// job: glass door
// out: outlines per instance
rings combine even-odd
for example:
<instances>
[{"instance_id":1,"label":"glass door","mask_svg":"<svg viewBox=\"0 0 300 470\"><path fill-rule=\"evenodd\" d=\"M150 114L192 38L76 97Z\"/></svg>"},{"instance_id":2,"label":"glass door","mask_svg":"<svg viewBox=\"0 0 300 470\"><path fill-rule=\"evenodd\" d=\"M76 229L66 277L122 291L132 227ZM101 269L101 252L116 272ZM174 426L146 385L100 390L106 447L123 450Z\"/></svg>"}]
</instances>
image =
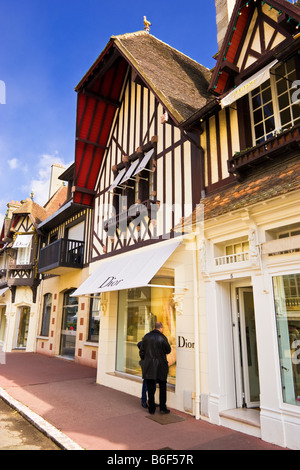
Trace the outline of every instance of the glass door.
<instances>
[{"instance_id":1,"label":"glass door","mask_svg":"<svg viewBox=\"0 0 300 470\"><path fill-rule=\"evenodd\" d=\"M22 348L20 349L26 348L27 342L29 325L30 315L30 307L22 307L20 308L19 319L19 324L18 331L16 348Z\"/></svg>"},{"instance_id":2,"label":"glass door","mask_svg":"<svg viewBox=\"0 0 300 470\"><path fill-rule=\"evenodd\" d=\"M0 313L1 311L0 318L0 344L4 342L5 338L6 324L6 314L5 316L6 310L6 306L4 307L0 307Z\"/></svg>"},{"instance_id":3,"label":"glass door","mask_svg":"<svg viewBox=\"0 0 300 470\"><path fill-rule=\"evenodd\" d=\"M254 305L252 288L238 288L238 297L240 320L240 345L243 385L243 392L244 406L251 408L259 406L259 398L260 392L259 383L258 362L257 351L256 334L254 310Z\"/></svg>"},{"instance_id":4,"label":"glass door","mask_svg":"<svg viewBox=\"0 0 300 470\"><path fill-rule=\"evenodd\" d=\"M78 302L76 297L71 297L71 295L75 290L68 290L64 295L63 309L62 316L61 338L60 349L60 355L74 360L75 354L76 333L77 327L77 322Z\"/></svg>"}]
</instances>

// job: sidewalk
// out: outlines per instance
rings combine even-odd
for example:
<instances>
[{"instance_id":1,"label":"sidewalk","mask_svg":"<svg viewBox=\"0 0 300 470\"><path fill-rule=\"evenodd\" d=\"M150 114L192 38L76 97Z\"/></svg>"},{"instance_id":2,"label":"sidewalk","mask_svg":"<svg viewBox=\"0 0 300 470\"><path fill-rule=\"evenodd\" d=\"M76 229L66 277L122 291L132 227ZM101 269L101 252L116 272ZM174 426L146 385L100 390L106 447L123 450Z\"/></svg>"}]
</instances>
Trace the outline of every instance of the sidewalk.
<instances>
[{"instance_id":1,"label":"sidewalk","mask_svg":"<svg viewBox=\"0 0 300 470\"><path fill-rule=\"evenodd\" d=\"M182 450L283 450L282 448L266 443L259 439L222 427L213 425L172 409L171 417L178 422L163 425L151 419L149 413L141 407L139 398L96 384L96 370L76 363L58 358L52 358L37 354L18 352L6 353L6 365L0 365L0 397L16 409L63 448L67 450L157 450L165 449Z\"/></svg>"}]
</instances>

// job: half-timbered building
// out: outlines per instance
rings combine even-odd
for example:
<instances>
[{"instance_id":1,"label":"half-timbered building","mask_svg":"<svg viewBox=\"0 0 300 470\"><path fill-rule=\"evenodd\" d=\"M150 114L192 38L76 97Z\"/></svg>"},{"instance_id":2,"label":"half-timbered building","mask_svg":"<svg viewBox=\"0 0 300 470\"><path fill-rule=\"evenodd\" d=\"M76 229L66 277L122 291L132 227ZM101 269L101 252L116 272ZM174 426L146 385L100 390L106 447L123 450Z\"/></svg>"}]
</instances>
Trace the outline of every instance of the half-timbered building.
<instances>
[{"instance_id":1,"label":"half-timbered building","mask_svg":"<svg viewBox=\"0 0 300 470\"><path fill-rule=\"evenodd\" d=\"M61 189L60 203L58 208L50 213L38 226L41 242L38 269L41 280L39 298L40 298L39 321L37 335L37 352L43 354L53 356L53 355L75 360L90 366L96 367L99 331L99 318L98 299L90 300L84 299L79 303L76 298L71 296L75 289L84 281L88 274L88 264L90 256L90 238L92 215L92 209L79 203L74 203L72 191L74 184L74 163L57 177L64 185ZM47 202L47 208L52 206L52 198Z\"/></svg>"},{"instance_id":2,"label":"half-timbered building","mask_svg":"<svg viewBox=\"0 0 300 470\"><path fill-rule=\"evenodd\" d=\"M205 197L201 198L199 207L185 223L191 228L200 209L204 215L204 227L198 240L200 252L200 284L204 284L206 302L200 302L200 310L207 309L207 342L209 386L207 390L208 414L211 422L227 426L258 436L267 441L299 450L300 399L299 350L300 343L299 274L300 231L299 200L300 193L299 140L300 111L299 100L299 78L300 11L297 4L283 0L227 0L216 0L219 49L209 87L215 98L211 103L209 112L201 108L190 121L202 119L201 145L205 155Z\"/></svg>"},{"instance_id":3,"label":"half-timbered building","mask_svg":"<svg viewBox=\"0 0 300 470\"><path fill-rule=\"evenodd\" d=\"M193 313L197 295L193 274L196 270L194 238L185 241L174 232L174 227L195 208L204 190L203 170L204 154L200 142L200 126L185 128L184 124L199 108L208 107L213 96L208 90L211 71L144 31L112 37L104 50L76 88L78 95L76 134L75 174L73 192L74 202L94 208L91 242L90 276L74 293L80 305L81 300L97 294L101 296L100 332L97 379L100 383L141 396L141 372L137 344L154 325L156 320L164 322L164 331L172 346L172 352L169 357L169 405L195 414L199 408L200 388L196 385L197 395L195 399L195 383L199 383L198 375L199 365L195 366L195 351L199 349L198 333L194 334L199 317Z\"/></svg>"},{"instance_id":4,"label":"half-timbered building","mask_svg":"<svg viewBox=\"0 0 300 470\"><path fill-rule=\"evenodd\" d=\"M37 263L39 251L38 223L47 215L47 211L28 197L25 201L9 203L2 230L1 240L3 244L0 254L1 263L0 298L0 326L2 346L4 351L10 351L14 349L24 349L28 351L35 351L35 344L36 327L38 316L38 300L37 296L39 283L39 277L37 271Z\"/></svg>"}]
</instances>

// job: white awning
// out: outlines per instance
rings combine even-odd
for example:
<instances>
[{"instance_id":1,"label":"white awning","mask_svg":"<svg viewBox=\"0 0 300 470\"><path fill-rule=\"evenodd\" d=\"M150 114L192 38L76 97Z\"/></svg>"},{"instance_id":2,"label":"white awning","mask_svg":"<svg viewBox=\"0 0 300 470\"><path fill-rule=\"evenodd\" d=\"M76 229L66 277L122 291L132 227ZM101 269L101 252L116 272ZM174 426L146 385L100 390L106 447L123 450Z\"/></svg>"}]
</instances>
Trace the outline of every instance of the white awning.
<instances>
[{"instance_id":1,"label":"white awning","mask_svg":"<svg viewBox=\"0 0 300 470\"><path fill-rule=\"evenodd\" d=\"M123 168L118 174L117 176L110 187L109 190L110 191L119 185L119 184L123 178L125 174L126 170L126 168Z\"/></svg>"},{"instance_id":2,"label":"white awning","mask_svg":"<svg viewBox=\"0 0 300 470\"><path fill-rule=\"evenodd\" d=\"M71 296L77 296L140 287L148 285L150 281L175 250L182 241L171 241L173 242L165 241L148 247L135 250L127 254L119 255L102 261L99 267Z\"/></svg>"},{"instance_id":3,"label":"white awning","mask_svg":"<svg viewBox=\"0 0 300 470\"><path fill-rule=\"evenodd\" d=\"M7 287L0 289L0 296L6 292L9 288L10 287Z\"/></svg>"},{"instance_id":4,"label":"white awning","mask_svg":"<svg viewBox=\"0 0 300 470\"><path fill-rule=\"evenodd\" d=\"M236 88L221 100L221 104L222 108L228 106L250 92L256 88L270 78L270 70L279 60L274 60L269 64L258 72L243 82Z\"/></svg>"},{"instance_id":5,"label":"white awning","mask_svg":"<svg viewBox=\"0 0 300 470\"><path fill-rule=\"evenodd\" d=\"M131 164L125 175L120 184L122 184L129 180L133 174L134 171L139 163L139 159L137 159Z\"/></svg>"},{"instance_id":6,"label":"white awning","mask_svg":"<svg viewBox=\"0 0 300 470\"><path fill-rule=\"evenodd\" d=\"M12 247L13 248L26 248L30 245L33 235L31 234L29 235L17 235L17 237Z\"/></svg>"},{"instance_id":7,"label":"white awning","mask_svg":"<svg viewBox=\"0 0 300 470\"><path fill-rule=\"evenodd\" d=\"M154 149L152 149L146 153L135 171L134 174L135 175L142 171L146 166L153 154L154 153Z\"/></svg>"}]
</instances>

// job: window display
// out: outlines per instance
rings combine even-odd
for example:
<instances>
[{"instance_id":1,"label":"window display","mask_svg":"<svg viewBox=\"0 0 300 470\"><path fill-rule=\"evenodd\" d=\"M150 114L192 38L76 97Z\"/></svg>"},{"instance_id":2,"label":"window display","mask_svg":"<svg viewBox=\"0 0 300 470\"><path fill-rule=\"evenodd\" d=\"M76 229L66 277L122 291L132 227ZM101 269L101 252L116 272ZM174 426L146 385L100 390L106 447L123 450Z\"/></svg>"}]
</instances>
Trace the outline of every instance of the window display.
<instances>
[{"instance_id":1,"label":"window display","mask_svg":"<svg viewBox=\"0 0 300 470\"><path fill-rule=\"evenodd\" d=\"M156 321L161 321L164 326L164 333L171 345L172 351L167 357L169 364L169 369L168 382L175 385L176 371L176 315L173 298L174 289L166 286L174 286L174 281L173 277L161 277L157 276L150 282L156 287L151 287L147 286L143 287L119 291L118 318L117 343L117 356L116 369L118 371L140 376L142 375L141 371L139 353L137 343L142 340L144 335L153 329Z\"/></svg>"},{"instance_id":2,"label":"window display","mask_svg":"<svg viewBox=\"0 0 300 470\"><path fill-rule=\"evenodd\" d=\"M291 275L275 276L273 279L277 328L279 349L283 396L284 403L293 404L300 406L300 274L289 274Z\"/></svg>"}]
</instances>

